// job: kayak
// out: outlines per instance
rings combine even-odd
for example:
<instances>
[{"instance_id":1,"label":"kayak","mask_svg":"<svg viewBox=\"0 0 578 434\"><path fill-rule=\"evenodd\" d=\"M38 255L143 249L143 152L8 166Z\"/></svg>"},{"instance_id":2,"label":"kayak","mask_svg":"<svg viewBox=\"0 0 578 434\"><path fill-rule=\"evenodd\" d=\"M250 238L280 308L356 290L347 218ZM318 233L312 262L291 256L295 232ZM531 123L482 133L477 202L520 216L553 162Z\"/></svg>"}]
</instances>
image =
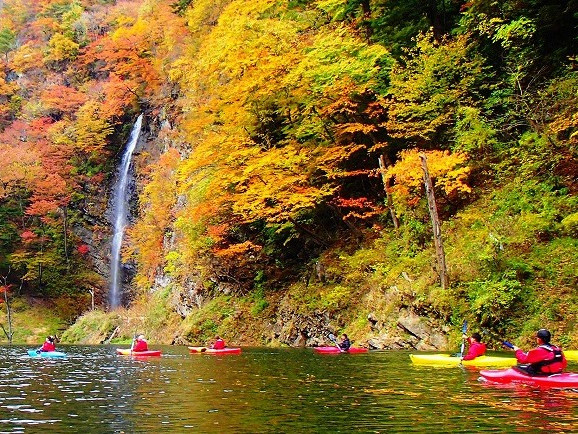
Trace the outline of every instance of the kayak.
<instances>
[{"instance_id":1,"label":"kayak","mask_svg":"<svg viewBox=\"0 0 578 434\"><path fill-rule=\"evenodd\" d=\"M543 386L563 388L578 388L578 373L568 373L554 374L546 376L530 376L512 368L504 370L481 370L480 373L482 379L489 382L502 384L515 383L521 383L538 386Z\"/></svg>"},{"instance_id":2,"label":"kayak","mask_svg":"<svg viewBox=\"0 0 578 434\"><path fill-rule=\"evenodd\" d=\"M188 346L190 353L194 354L198 353L199 354L203 353L204 354L241 354L241 348L234 348L214 349L206 347L198 347Z\"/></svg>"},{"instance_id":3,"label":"kayak","mask_svg":"<svg viewBox=\"0 0 578 434\"><path fill-rule=\"evenodd\" d=\"M28 350L28 355L31 357L53 358L65 358L67 353L55 351L43 352L37 352L37 350Z\"/></svg>"},{"instance_id":4,"label":"kayak","mask_svg":"<svg viewBox=\"0 0 578 434\"><path fill-rule=\"evenodd\" d=\"M563 351L563 353L568 361L578 361L578 350L570 350L566 351Z\"/></svg>"},{"instance_id":5,"label":"kayak","mask_svg":"<svg viewBox=\"0 0 578 434\"><path fill-rule=\"evenodd\" d=\"M485 356L479 356L472 360L463 361L460 357L453 357L448 354L410 354L410 358L413 363L419 365L427 365L445 367L453 367L461 365L466 366L515 366L517 362L515 358L511 357Z\"/></svg>"},{"instance_id":6,"label":"kayak","mask_svg":"<svg viewBox=\"0 0 578 434\"><path fill-rule=\"evenodd\" d=\"M161 356L162 352L160 351L151 351L153 350L145 351L141 351L137 352L130 349L117 349L116 351L118 355L126 355L140 357L150 357Z\"/></svg>"},{"instance_id":7,"label":"kayak","mask_svg":"<svg viewBox=\"0 0 578 434\"><path fill-rule=\"evenodd\" d=\"M341 351L340 349L335 346L324 346L320 347L313 347L314 351L323 354L330 354L349 353L353 354L354 353L364 353L368 352L368 348L356 347L350 347L349 350L345 351Z\"/></svg>"}]
</instances>

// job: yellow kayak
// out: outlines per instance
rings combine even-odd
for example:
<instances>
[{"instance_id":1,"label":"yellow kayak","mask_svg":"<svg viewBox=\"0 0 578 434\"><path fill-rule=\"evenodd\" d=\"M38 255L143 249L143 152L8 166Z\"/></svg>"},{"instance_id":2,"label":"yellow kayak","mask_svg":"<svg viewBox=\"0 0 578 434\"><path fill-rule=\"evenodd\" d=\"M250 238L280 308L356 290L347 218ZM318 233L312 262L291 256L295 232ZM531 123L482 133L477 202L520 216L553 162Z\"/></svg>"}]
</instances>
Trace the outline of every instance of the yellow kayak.
<instances>
[{"instance_id":1,"label":"yellow kayak","mask_svg":"<svg viewBox=\"0 0 578 434\"><path fill-rule=\"evenodd\" d=\"M515 358L511 357L487 356L480 356L472 360L464 361L459 357L453 357L448 354L410 354L411 361L415 364L420 365L425 365L445 367L452 367L461 365L466 366L515 366L517 362Z\"/></svg>"},{"instance_id":2,"label":"yellow kayak","mask_svg":"<svg viewBox=\"0 0 578 434\"><path fill-rule=\"evenodd\" d=\"M563 351L563 353L568 361L578 361L578 350L566 350L568 351Z\"/></svg>"}]
</instances>

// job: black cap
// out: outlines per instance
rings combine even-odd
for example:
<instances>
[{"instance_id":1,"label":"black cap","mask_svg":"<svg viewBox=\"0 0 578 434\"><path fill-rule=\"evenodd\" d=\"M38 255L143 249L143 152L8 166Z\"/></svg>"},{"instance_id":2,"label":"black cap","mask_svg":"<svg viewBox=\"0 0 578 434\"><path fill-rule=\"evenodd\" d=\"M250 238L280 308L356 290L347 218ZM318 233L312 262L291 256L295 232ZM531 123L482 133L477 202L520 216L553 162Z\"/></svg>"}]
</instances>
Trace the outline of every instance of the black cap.
<instances>
[{"instance_id":1,"label":"black cap","mask_svg":"<svg viewBox=\"0 0 578 434\"><path fill-rule=\"evenodd\" d=\"M537 331L536 336L541 339L544 343L549 343L551 339L551 334L548 330L544 329L541 329Z\"/></svg>"}]
</instances>

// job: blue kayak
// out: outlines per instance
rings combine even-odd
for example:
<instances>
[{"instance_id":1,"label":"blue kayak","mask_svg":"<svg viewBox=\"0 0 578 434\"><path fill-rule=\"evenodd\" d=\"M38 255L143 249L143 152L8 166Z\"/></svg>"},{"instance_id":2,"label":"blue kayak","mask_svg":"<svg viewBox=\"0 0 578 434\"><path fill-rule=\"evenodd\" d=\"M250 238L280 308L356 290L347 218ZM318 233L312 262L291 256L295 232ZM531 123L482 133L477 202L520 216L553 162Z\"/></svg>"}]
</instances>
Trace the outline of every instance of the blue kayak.
<instances>
[{"instance_id":1,"label":"blue kayak","mask_svg":"<svg viewBox=\"0 0 578 434\"><path fill-rule=\"evenodd\" d=\"M28 350L28 355L31 357L53 358L64 358L66 357L66 353L56 351L44 352L37 352L37 350Z\"/></svg>"}]
</instances>

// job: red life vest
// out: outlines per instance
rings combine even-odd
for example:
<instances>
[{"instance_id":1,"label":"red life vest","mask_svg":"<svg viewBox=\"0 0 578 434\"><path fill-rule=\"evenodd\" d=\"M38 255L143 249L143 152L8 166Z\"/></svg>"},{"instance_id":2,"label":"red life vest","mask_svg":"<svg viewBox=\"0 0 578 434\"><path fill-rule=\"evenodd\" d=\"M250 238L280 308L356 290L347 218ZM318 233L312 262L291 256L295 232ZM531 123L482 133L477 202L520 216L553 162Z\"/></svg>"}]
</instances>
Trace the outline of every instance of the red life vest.
<instances>
[{"instance_id":1,"label":"red life vest","mask_svg":"<svg viewBox=\"0 0 578 434\"><path fill-rule=\"evenodd\" d=\"M132 351L139 352L144 351L148 351L148 345L146 341L147 340L137 340L132 350Z\"/></svg>"},{"instance_id":2,"label":"red life vest","mask_svg":"<svg viewBox=\"0 0 578 434\"><path fill-rule=\"evenodd\" d=\"M47 341L45 341L42 346L41 350L39 351L46 352L51 352L55 351L55 347L54 343Z\"/></svg>"},{"instance_id":3,"label":"red life vest","mask_svg":"<svg viewBox=\"0 0 578 434\"><path fill-rule=\"evenodd\" d=\"M525 353L520 350L516 350L516 358L520 364L528 364L525 370L531 374L550 374L563 372L567 365L567 361L561 349L553 345L546 344L540 346Z\"/></svg>"},{"instance_id":4,"label":"red life vest","mask_svg":"<svg viewBox=\"0 0 578 434\"><path fill-rule=\"evenodd\" d=\"M469 347L468 352L463 358L463 360L472 360L476 358L477 357L484 355L486 351L486 345L483 343L478 342L471 338L469 338L469 342L470 346Z\"/></svg>"},{"instance_id":5,"label":"red life vest","mask_svg":"<svg viewBox=\"0 0 578 434\"><path fill-rule=\"evenodd\" d=\"M213 349L223 349L226 347L225 342L224 340L220 339L219 339L215 341L215 342L212 346Z\"/></svg>"}]
</instances>

